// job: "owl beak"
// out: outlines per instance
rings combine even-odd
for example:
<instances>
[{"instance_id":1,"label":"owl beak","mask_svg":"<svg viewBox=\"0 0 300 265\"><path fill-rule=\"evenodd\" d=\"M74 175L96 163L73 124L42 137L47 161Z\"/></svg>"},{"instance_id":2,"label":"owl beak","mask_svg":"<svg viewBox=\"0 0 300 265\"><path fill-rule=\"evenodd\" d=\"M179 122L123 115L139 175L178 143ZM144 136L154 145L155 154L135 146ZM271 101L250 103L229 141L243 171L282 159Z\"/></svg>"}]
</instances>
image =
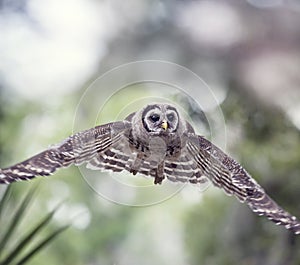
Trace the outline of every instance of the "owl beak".
<instances>
[{"instance_id":1,"label":"owl beak","mask_svg":"<svg viewBox=\"0 0 300 265\"><path fill-rule=\"evenodd\" d=\"M162 128L166 131L168 127L168 125L167 121L164 120L161 125Z\"/></svg>"}]
</instances>

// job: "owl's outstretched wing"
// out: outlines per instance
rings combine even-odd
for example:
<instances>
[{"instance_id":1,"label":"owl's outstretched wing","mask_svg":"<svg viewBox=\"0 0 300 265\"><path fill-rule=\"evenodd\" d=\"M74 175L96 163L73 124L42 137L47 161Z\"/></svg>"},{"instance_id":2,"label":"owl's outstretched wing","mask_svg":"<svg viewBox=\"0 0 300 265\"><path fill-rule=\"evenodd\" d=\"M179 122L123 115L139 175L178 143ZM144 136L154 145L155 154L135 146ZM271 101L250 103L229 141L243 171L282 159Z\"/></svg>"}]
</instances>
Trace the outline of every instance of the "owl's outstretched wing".
<instances>
[{"instance_id":1,"label":"owl's outstretched wing","mask_svg":"<svg viewBox=\"0 0 300 265\"><path fill-rule=\"evenodd\" d=\"M282 225L296 234L300 234L300 222L293 216L284 210L266 194L264 190L250 175L242 166L210 142L201 136L191 135L190 140L187 144L187 149L193 157L199 168L212 182L216 186L223 189L228 195L235 195L240 201L248 204L252 211L260 215L265 216L278 225Z\"/></svg>"},{"instance_id":2,"label":"owl's outstretched wing","mask_svg":"<svg viewBox=\"0 0 300 265\"><path fill-rule=\"evenodd\" d=\"M88 162L103 152L120 138L127 129L131 127L130 121L120 121L103 125L81 132L74 134L63 141L59 144L55 145L44 151L26 160L8 168L0 169L0 184L8 184L15 181L28 180L36 177L37 176L47 176L53 174L57 169L68 166L72 164L79 165L84 162Z\"/></svg>"}]
</instances>

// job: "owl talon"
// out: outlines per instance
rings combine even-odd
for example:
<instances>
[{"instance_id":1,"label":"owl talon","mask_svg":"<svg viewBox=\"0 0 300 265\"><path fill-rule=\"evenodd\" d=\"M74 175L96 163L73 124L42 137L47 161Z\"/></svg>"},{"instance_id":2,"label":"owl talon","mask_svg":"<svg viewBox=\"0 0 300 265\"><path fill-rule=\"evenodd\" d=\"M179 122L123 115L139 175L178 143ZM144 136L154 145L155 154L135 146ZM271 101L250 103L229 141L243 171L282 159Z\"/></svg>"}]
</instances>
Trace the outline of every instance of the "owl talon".
<instances>
[{"instance_id":1,"label":"owl talon","mask_svg":"<svg viewBox=\"0 0 300 265\"><path fill-rule=\"evenodd\" d=\"M131 173L134 175L135 175L139 172L137 171L139 170L133 169L131 167L130 172Z\"/></svg>"},{"instance_id":2,"label":"owl talon","mask_svg":"<svg viewBox=\"0 0 300 265\"><path fill-rule=\"evenodd\" d=\"M164 177L162 177L156 176L154 182L154 184L160 184L161 186L163 179L164 181Z\"/></svg>"},{"instance_id":3,"label":"owl talon","mask_svg":"<svg viewBox=\"0 0 300 265\"><path fill-rule=\"evenodd\" d=\"M163 162L159 164L156 170L155 178L154 183L155 184L162 184L163 179L165 178L164 175L164 162Z\"/></svg>"}]
</instances>

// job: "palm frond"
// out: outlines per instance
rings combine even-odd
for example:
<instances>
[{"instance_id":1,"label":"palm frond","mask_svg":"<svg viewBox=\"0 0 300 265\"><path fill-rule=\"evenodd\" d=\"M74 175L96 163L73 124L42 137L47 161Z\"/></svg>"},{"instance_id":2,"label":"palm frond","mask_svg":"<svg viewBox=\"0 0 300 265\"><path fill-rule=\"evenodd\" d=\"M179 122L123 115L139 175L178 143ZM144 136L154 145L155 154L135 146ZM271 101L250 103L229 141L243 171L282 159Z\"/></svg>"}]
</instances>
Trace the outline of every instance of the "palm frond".
<instances>
[{"instance_id":1,"label":"palm frond","mask_svg":"<svg viewBox=\"0 0 300 265\"><path fill-rule=\"evenodd\" d=\"M69 228L69 224L58 229L51 234L42 241L27 254L19 261L15 264L18 265L22 265L29 261L30 257L31 258L40 251L43 247L47 246L50 242L56 238L57 236L68 228Z\"/></svg>"},{"instance_id":2,"label":"palm frond","mask_svg":"<svg viewBox=\"0 0 300 265\"><path fill-rule=\"evenodd\" d=\"M1 196L0 205L0 220L3 213L3 211L11 193L11 187L13 186L8 186L5 191L2 197Z\"/></svg>"},{"instance_id":3,"label":"palm frond","mask_svg":"<svg viewBox=\"0 0 300 265\"><path fill-rule=\"evenodd\" d=\"M16 240L15 238L16 232L24 218L26 212L28 215L28 208L36 192L37 188L36 186L31 188L23 199L18 208L6 222L8 223L7 228L0 240L0 265L20 264L24 264L46 246L55 238L69 227L69 225L64 226L57 229L46 236L41 236L42 230L46 228L59 208L61 204L59 205L53 210L47 214L33 227L20 239ZM0 201L0 217L7 208L13 209L14 208L9 201L12 191L11 184L6 190ZM42 237L41 241L32 247L33 241L36 241L38 237ZM10 249L8 249L10 244L12 241L16 241L15 245ZM0 218L0 227L4 227L6 226L1 224L1 219ZM5 255L5 258L1 258Z\"/></svg>"},{"instance_id":4,"label":"palm frond","mask_svg":"<svg viewBox=\"0 0 300 265\"><path fill-rule=\"evenodd\" d=\"M36 187L32 187L34 188L31 188L25 197L17 210L12 218L12 219L10 222L10 224L7 229L0 241L0 256L1 256L7 244L12 237L18 226L18 225L22 219L24 214L25 214L25 211L29 205L32 198L36 190Z\"/></svg>"}]
</instances>

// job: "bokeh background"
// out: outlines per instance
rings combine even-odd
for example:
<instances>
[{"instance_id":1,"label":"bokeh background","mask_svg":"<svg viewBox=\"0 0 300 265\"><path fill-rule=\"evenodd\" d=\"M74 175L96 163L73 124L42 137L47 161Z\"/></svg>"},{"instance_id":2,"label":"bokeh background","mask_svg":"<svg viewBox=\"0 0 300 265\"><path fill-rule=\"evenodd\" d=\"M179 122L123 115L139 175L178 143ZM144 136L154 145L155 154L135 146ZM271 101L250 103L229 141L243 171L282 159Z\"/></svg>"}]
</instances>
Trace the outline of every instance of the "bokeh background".
<instances>
[{"instance_id":1,"label":"bokeh background","mask_svg":"<svg viewBox=\"0 0 300 265\"><path fill-rule=\"evenodd\" d=\"M186 67L202 78L212 90L222 111L226 125L225 144L223 148L243 165L280 205L300 218L300 76L300 3L296 0L285 0L161 1L131 0L127 1L73 0L48 1L36 0L0 0L0 166L5 167L24 159L65 138L73 132L76 109L82 96L95 79L109 70L125 63L142 60L158 60L169 61ZM161 203L146 207L133 207L117 204L105 199L91 189L76 166L59 171L51 177L30 182L13 184L15 190L11 199L17 203L34 183L39 183L39 191L19 230L20 237L32 223L60 202L65 201L63 206L54 219L53 227L72 222L72 227L31 260L30 264L119 264L166 264L209 265L213 264L266 265L300 264L300 238L264 219L253 214L248 208L214 187L209 188L204 192L186 186L171 198ZM142 86L127 90L126 95L117 95L110 101L110 105L99 120L107 122L115 119L123 108L144 93ZM180 103L192 118L201 124L199 134L211 137L205 118L205 112L194 108L193 103L178 93L171 93L165 98ZM126 199L134 201L151 195L138 189ZM95 121L95 117L90 117L88 103L80 114L82 119ZM111 174L99 173L99 183L104 185ZM107 185L111 193L119 193L112 185ZM159 188L159 194L163 193L167 183ZM93 108L97 103L98 92L93 101ZM0 235L6 227L0 227ZM112 88L103 86L104 91ZM1 194L6 187L0 187Z\"/></svg>"}]
</instances>

